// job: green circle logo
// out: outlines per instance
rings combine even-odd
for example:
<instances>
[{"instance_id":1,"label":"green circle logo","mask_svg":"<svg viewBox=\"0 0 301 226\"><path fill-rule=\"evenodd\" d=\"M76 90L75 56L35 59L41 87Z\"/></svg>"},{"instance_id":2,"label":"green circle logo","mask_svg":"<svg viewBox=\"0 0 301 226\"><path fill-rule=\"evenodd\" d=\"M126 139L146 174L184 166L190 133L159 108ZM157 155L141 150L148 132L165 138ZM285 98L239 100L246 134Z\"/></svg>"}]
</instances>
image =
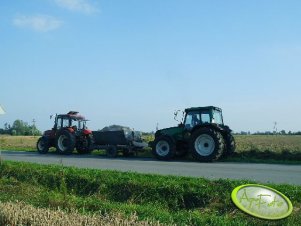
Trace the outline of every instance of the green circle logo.
<instances>
[{"instance_id":1,"label":"green circle logo","mask_svg":"<svg viewBox=\"0 0 301 226\"><path fill-rule=\"evenodd\" d=\"M264 219L275 220L281 219L286 217L291 214L293 209L291 201L283 194L276 190L266 186L253 184L245 184L247 185L242 185L235 188L232 192L231 196L232 200L237 207L243 211L253 216Z\"/></svg>"}]
</instances>

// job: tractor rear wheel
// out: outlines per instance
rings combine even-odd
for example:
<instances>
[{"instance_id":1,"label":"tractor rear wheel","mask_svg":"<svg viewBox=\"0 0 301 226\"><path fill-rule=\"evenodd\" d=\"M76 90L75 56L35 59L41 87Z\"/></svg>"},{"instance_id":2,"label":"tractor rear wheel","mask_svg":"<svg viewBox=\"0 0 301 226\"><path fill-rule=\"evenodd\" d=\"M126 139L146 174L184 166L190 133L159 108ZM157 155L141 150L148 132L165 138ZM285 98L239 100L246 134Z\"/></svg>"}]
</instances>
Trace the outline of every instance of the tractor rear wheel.
<instances>
[{"instance_id":1,"label":"tractor rear wheel","mask_svg":"<svg viewBox=\"0 0 301 226\"><path fill-rule=\"evenodd\" d=\"M49 145L48 138L46 137L40 137L37 142L37 150L40 154L44 154L48 153L49 149Z\"/></svg>"},{"instance_id":2,"label":"tractor rear wheel","mask_svg":"<svg viewBox=\"0 0 301 226\"><path fill-rule=\"evenodd\" d=\"M172 159L175 155L176 151L176 147L175 144L171 138L167 136L159 136L161 137L156 138L153 144L152 151L153 154L157 159L162 160L168 160Z\"/></svg>"},{"instance_id":3,"label":"tractor rear wheel","mask_svg":"<svg viewBox=\"0 0 301 226\"><path fill-rule=\"evenodd\" d=\"M190 144L190 150L192 155L196 160L204 162L208 162L216 160L220 158L223 153L224 147L224 140L220 132L217 131L211 128L201 128L193 133L191 137Z\"/></svg>"},{"instance_id":4,"label":"tractor rear wheel","mask_svg":"<svg viewBox=\"0 0 301 226\"><path fill-rule=\"evenodd\" d=\"M233 136L231 133L227 133L226 137L225 135L226 149L223 155L226 156L230 156L234 154L236 148L236 144Z\"/></svg>"},{"instance_id":5,"label":"tractor rear wheel","mask_svg":"<svg viewBox=\"0 0 301 226\"><path fill-rule=\"evenodd\" d=\"M63 154L67 154L65 155L72 154L73 151L75 146L76 138L75 140L75 135L66 130L62 130L62 131L58 133L56 141L56 148L58 152L58 153Z\"/></svg>"}]
</instances>

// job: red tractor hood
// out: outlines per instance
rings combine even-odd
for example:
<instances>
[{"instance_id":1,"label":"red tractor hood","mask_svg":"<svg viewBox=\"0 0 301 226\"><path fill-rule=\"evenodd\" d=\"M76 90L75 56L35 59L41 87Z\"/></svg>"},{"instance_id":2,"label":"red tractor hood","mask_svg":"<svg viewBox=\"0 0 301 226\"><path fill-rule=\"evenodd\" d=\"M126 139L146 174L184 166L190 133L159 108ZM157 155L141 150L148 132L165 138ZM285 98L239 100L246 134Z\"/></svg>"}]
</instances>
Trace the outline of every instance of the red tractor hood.
<instances>
[{"instance_id":1,"label":"red tractor hood","mask_svg":"<svg viewBox=\"0 0 301 226\"><path fill-rule=\"evenodd\" d=\"M84 129L83 132L86 136L87 135L92 134L92 131L87 129Z\"/></svg>"}]
</instances>

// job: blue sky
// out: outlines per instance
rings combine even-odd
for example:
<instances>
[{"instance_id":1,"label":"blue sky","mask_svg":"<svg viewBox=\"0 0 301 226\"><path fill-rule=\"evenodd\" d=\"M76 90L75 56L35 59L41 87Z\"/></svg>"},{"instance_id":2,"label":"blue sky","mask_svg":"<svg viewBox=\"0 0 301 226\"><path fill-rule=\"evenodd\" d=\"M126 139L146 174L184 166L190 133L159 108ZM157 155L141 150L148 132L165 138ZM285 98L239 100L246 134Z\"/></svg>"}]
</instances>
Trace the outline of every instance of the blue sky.
<instances>
[{"instance_id":1,"label":"blue sky","mask_svg":"<svg viewBox=\"0 0 301 226\"><path fill-rule=\"evenodd\" d=\"M78 110L92 121L88 125L93 129L98 129L111 124L127 125L137 130L150 131L155 130L157 122L161 128L177 124L173 119L174 110L195 106L215 105L223 109L225 123L235 131L271 131L276 120L278 124L278 130L301 131L300 106L301 68L301 1L257 0L252 1L166 0L102 0L21 0L1 2L0 10L0 103L6 111L6 115L0 115L0 128L7 122L12 123L16 118L29 122L35 119L39 129L44 130L52 126L49 115L55 113L64 113L70 110Z\"/></svg>"}]
</instances>

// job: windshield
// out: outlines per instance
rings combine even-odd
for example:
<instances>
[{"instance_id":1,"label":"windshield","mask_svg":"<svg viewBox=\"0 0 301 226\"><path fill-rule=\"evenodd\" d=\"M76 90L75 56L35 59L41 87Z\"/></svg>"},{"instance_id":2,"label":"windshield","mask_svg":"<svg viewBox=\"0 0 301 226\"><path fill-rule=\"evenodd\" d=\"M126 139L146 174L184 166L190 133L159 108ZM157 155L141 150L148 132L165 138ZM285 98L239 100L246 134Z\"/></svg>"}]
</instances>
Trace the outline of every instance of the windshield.
<instances>
[{"instance_id":1,"label":"windshield","mask_svg":"<svg viewBox=\"0 0 301 226\"><path fill-rule=\"evenodd\" d=\"M87 121L83 120L72 119L72 127L76 126L75 127L75 128L80 129L85 129L86 127L86 122Z\"/></svg>"},{"instance_id":2,"label":"windshield","mask_svg":"<svg viewBox=\"0 0 301 226\"><path fill-rule=\"evenodd\" d=\"M210 112L208 111L201 111L203 112L196 111L192 111L187 113L184 124L186 129L190 129L194 127L199 124L210 123Z\"/></svg>"},{"instance_id":3,"label":"windshield","mask_svg":"<svg viewBox=\"0 0 301 226\"><path fill-rule=\"evenodd\" d=\"M191 112L187 113L184 124L186 129L190 129L192 128L201 122L200 120L200 116L199 112Z\"/></svg>"},{"instance_id":4,"label":"windshield","mask_svg":"<svg viewBox=\"0 0 301 226\"><path fill-rule=\"evenodd\" d=\"M213 110L213 116L212 123L221 124L223 124L222 112L221 111Z\"/></svg>"}]
</instances>

